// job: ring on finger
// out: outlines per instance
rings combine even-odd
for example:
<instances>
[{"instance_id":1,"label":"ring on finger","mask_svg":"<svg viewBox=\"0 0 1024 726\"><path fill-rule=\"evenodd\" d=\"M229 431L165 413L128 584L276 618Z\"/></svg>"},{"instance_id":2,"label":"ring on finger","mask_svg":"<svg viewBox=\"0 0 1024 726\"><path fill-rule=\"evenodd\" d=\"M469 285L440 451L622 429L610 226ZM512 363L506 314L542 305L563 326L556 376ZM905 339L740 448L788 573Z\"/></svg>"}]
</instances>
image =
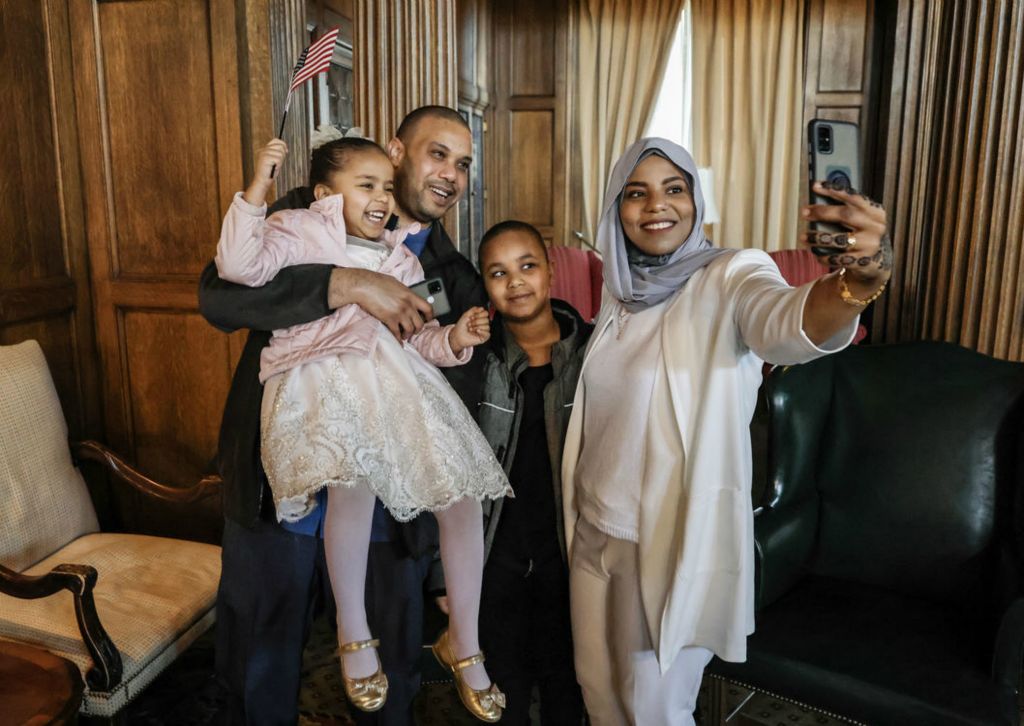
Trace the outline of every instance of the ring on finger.
<instances>
[{"instance_id":1,"label":"ring on finger","mask_svg":"<svg viewBox=\"0 0 1024 726\"><path fill-rule=\"evenodd\" d=\"M845 244L846 248L850 248L856 245L856 237L851 234L846 234Z\"/></svg>"}]
</instances>

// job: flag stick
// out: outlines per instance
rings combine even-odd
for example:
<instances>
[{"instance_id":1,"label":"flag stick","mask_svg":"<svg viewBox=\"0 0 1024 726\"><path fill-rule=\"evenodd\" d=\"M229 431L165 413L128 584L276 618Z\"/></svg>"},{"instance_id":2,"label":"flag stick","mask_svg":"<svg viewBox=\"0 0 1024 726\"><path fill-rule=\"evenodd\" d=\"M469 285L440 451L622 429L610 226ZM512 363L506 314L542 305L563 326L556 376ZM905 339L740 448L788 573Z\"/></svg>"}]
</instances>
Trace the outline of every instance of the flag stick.
<instances>
[{"instance_id":1,"label":"flag stick","mask_svg":"<svg viewBox=\"0 0 1024 726\"><path fill-rule=\"evenodd\" d=\"M283 138L283 132L290 104L291 90L289 90L279 129L277 138ZM270 174L270 178L273 179L276 171L276 162L272 167Z\"/></svg>"}]
</instances>

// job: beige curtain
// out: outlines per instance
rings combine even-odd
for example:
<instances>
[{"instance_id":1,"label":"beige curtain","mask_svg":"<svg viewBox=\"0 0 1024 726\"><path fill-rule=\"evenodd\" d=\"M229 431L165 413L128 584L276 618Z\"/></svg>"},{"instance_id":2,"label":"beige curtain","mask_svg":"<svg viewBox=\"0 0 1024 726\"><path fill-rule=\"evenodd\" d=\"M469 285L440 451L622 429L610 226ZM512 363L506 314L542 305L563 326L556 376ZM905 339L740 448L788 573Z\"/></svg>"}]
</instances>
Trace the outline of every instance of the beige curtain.
<instances>
[{"instance_id":1,"label":"beige curtain","mask_svg":"<svg viewBox=\"0 0 1024 726\"><path fill-rule=\"evenodd\" d=\"M797 247L802 148L804 0L691 0L692 28L692 89L694 156L699 167L712 167L721 222L713 225L712 238L719 245L738 248L782 249Z\"/></svg>"},{"instance_id":2,"label":"beige curtain","mask_svg":"<svg viewBox=\"0 0 1024 726\"><path fill-rule=\"evenodd\" d=\"M675 31L685 0L579 0L578 19L578 70L576 75L578 115L578 136L581 161L585 234L588 241L593 241L608 174L612 165L628 145L640 138L652 114Z\"/></svg>"}]
</instances>

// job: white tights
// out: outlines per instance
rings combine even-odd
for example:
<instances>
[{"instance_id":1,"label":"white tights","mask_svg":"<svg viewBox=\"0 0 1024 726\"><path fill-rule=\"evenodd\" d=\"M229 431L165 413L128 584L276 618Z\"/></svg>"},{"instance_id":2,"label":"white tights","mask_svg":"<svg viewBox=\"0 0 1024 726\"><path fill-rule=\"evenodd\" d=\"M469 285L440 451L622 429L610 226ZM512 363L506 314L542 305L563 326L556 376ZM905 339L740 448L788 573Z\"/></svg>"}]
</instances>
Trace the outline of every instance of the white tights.
<instances>
[{"instance_id":1,"label":"white tights","mask_svg":"<svg viewBox=\"0 0 1024 726\"><path fill-rule=\"evenodd\" d=\"M369 545L375 500L373 494L364 486L332 487L328 493L324 535L326 556L331 584L337 607L339 640L342 644L371 638L365 607L365 586ZM484 549L481 504L473 499L463 497L446 509L435 513L439 524L441 557L444 568L450 617L450 639L456 658L464 658L479 652L478 628ZM344 655L345 674L351 678L370 676L377 668L376 656L371 648ZM479 664L465 670L464 674L470 686L479 689L486 688L490 682L483 665Z\"/></svg>"}]
</instances>

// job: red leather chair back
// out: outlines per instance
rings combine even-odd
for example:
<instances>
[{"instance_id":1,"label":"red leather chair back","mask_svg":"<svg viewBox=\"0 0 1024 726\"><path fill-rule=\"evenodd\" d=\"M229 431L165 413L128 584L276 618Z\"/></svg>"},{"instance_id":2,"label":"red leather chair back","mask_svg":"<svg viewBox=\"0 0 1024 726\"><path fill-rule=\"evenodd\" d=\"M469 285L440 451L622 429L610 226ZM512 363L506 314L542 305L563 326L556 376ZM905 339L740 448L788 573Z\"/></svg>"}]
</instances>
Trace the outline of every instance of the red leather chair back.
<instances>
[{"instance_id":1,"label":"red leather chair back","mask_svg":"<svg viewBox=\"0 0 1024 726\"><path fill-rule=\"evenodd\" d=\"M599 311L601 298L603 264L600 258L592 251L562 246L553 246L548 249L549 257L554 264L554 273L551 290L551 296L569 303L578 311L585 320L592 321Z\"/></svg>"}]
</instances>

